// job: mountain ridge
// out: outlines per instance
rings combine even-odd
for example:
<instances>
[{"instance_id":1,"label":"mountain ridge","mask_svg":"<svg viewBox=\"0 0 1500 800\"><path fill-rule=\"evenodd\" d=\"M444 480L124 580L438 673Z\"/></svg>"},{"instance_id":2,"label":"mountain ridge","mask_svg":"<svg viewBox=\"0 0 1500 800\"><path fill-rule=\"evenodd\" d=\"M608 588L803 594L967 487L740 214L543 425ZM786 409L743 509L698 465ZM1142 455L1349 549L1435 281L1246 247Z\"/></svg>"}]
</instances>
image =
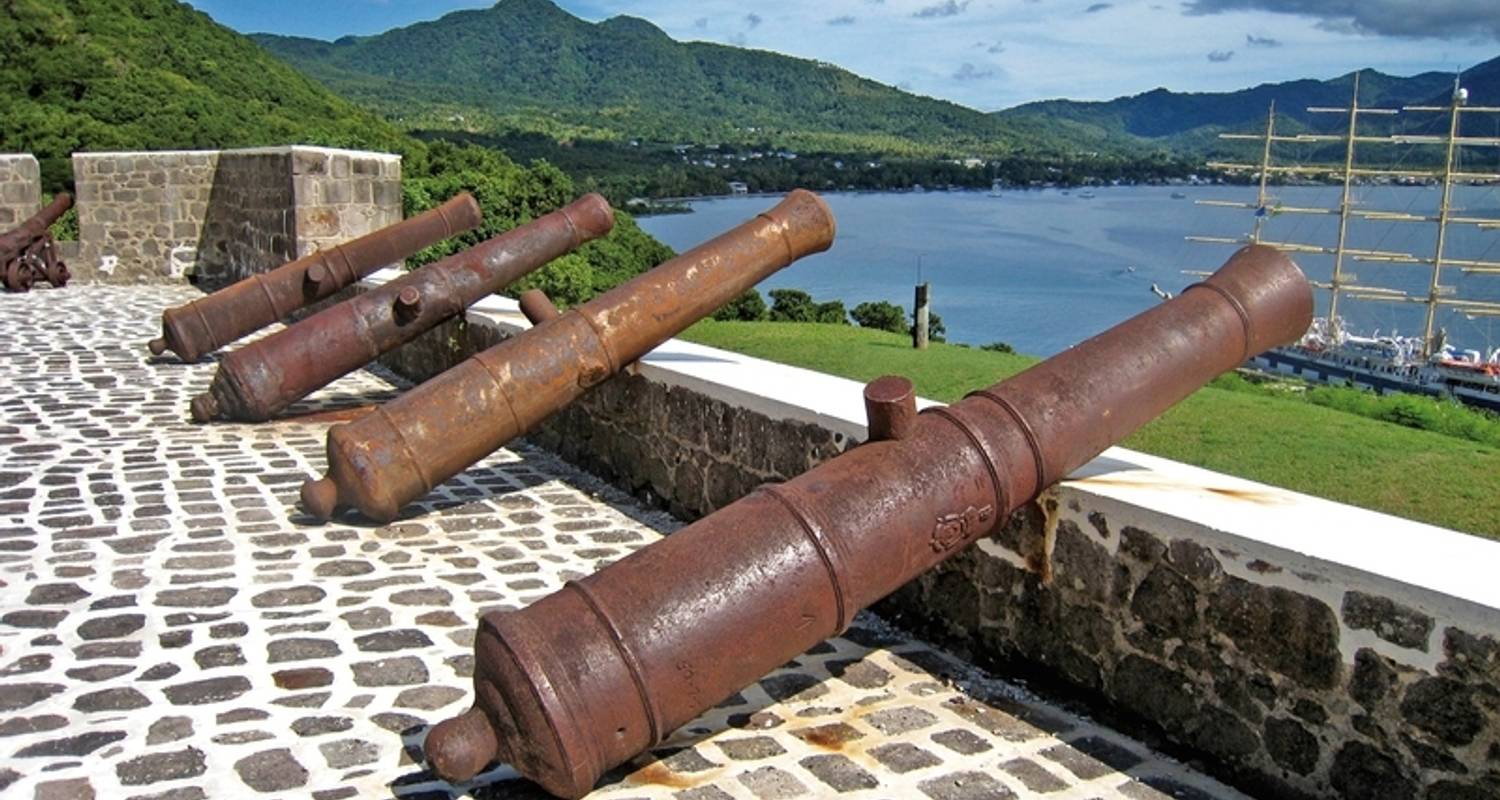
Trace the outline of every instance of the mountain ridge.
<instances>
[{"instance_id":1,"label":"mountain ridge","mask_svg":"<svg viewBox=\"0 0 1500 800\"><path fill-rule=\"evenodd\" d=\"M775 53L705 42L677 42L647 20L622 14L594 24L572 16L547 0L504 0L487 9L460 11L372 36L328 42L267 34L252 35L263 47L341 94L363 101L393 117L425 116L428 122L466 116L460 107L495 117L529 115L615 139L741 143L759 142L845 145L849 151L923 151L931 155L1002 154L1021 149L1048 149L1054 144L1033 130L948 101L910 94L827 63ZM434 97L430 91L441 85L445 94Z\"/></svg>"}]
</instances>

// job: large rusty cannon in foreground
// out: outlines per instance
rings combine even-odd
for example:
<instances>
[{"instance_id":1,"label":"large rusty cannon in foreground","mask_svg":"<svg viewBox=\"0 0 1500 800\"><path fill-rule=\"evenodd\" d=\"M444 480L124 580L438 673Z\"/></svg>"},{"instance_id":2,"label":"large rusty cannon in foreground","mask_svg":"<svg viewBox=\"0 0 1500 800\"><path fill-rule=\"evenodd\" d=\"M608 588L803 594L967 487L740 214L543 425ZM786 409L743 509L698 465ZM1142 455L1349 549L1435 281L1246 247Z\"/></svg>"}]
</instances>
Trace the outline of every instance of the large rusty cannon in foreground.
<instances>
[{"instance_id":1,"label":"large rusty cannon in foreground","mask_svg":"<svg viewBox=\"0 0 1500 800\"><path fill-rule=\"evenodd\" d=\"M540 292L522 296L522 308L538 325L469 359L357 421L332 427L328 434L328 477L303 485L303 507L326 520L340 507L353 506L372 520L394 520L401 507L543 421L548 416L773 273L805 255L828 249L835 233L833 217L821 199L811 192L795 190L773 209L559 316Z\"/></svg>"},{"instance_id":2,"label":"large rusty cannon in foreground","mask_svg":"<svg viewBox=\"0 0 1500 800\"><path fill-rule=\"evenodd\" d=\"M58 257L56 245L48 229L72 206L72 197L66 193L59 193L54 200L20 225L0 236L0 280L8 291L27 292L37 279L44 279L54 287L65 286L71 275L64 262Z\"/></svg>"},{"instance_id":3,"label":"large rusty cannon in foreground","mask_svg":"<svg viewBox=\"0 0 1500 800\"><path fill-rule=\"evenodd\" d=\"M612 230L614 214L604 197L591 193L560 209L457 254L425 266L383 286L326 309L276 333L224 356L209 391L192 399L192 418L201 422L220 417L244 421L266 421L296 401L464 311L468 307L554 259Z\"/></svg>"},{"instance_id":4,"label":"large rusty cannon in foreground","mask_svg":"<svg viewBox=\"0 0 1500 800\"><path fill-rule=\"evenodd\" d=\"M463 193L435 208L350 241L296 259L266 273L255 274L187 305L166 309L162 315L163 335L147 344L154 356L170 350L189 363L342 290L380 267L400 262L423 248L478 226L483 216L473 196Z\"/></svg>"},{"instance_id":5,"label":"large rusty cannon in foreground","mask_svg":"<svg viewBox=\"0 0 1500 800\"><path fill-rule=\"evenodd\" d=\"M1311 322L1312 290L1294 263L1267 246L1251 246L1239 251L1220 271L1171 300L1037 366L953 404L916 413L910 382L884 377L865 388L872 440L786 483L767 487L516 612L488 612L480 622L476 644L475 707L433 729L424 745L430 765L444 779L463 782L498 758L560 797L581 797L606 770L663 741L677 727L827 637L844 631L858 612L970 543L993 532L1014 510L1215 376L1270 347L1297 339Z\"/></svg>"}]
</instances>

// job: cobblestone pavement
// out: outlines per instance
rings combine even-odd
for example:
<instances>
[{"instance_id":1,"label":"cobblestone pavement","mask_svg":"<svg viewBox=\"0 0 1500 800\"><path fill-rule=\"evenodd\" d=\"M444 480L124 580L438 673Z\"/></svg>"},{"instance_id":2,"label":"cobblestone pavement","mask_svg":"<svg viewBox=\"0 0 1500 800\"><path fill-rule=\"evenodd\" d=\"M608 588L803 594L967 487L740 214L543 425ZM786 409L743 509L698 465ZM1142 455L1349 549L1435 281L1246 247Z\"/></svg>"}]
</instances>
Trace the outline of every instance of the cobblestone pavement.
<instances>
[{"instance_id":1,"label":"cobblestone pavement","mask_svg":"<svg viewBox=\"0 0 1500 800\"><path fill-rule=\"evenodd\" d=\"M338 412L391 397L392 385L367 372L344 380L291 412L311 416L272 424L195 426L186 422L187 401L212 378L213 362L185 365L144 356L162 308L195 297L191 289L76 287L0 297L0 540L0 795L23 798L379 797L534 797L538 791L500 766L468 785L450 788L423 769L421 746L429 726L465 708L470 696L472 623L486 609L520 607L675 527L534 447L519 446L494 455L392 525L316 524L292 508L301 480L322 471L323 431ZM595 797L766 800L800 797L1060 798L1236 797L1233 792L1094 724L1047 707L863 616L848 634L819 646L678 732L663 747L608 776Z\"/></svg>"}]
</instances>

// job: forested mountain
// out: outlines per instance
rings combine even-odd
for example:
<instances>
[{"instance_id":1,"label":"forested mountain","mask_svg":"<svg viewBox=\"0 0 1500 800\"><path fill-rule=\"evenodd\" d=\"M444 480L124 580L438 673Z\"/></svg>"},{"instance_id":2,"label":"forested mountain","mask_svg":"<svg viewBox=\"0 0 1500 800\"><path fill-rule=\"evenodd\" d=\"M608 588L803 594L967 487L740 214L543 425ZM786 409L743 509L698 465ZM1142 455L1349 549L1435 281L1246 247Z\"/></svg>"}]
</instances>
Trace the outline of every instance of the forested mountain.
<instances>
[{"instance_id":1,"label":"forested mountain","mask_svg":"<svg viewBox=\"0 0 1500 800\"><path fill-rule=\"evenodd\" d=\"M39 158L50 191L72 175L67 156L74 150L193 148L260 145L290 142L400 150L412 143L389 124L337 96L271 56L244 37L213 22L208 16L172 0L6 0L0 7L0 132L6 151L31 151Z\"/></svg>"},{"instance_id":2,"label":"forested mountain","mask_svg":"<svg viewBox=\"0 0 1500 800\"><path fill-rule=\"evenodd\" d=\"M265 52L250 40L175 0L4 0L0 10L0 142L5 152L32 152L43 165L44 191L58 191L71 181L70 153L80 150L206 149L302 144L375 149L403 154L403 198L408 216L464 191L473 191L484 212L484 225L475 231L425 251L416 261L434 258L499 233L565 204L579 193L569 176L545 162L522 167L497 150L439 142L430 145L406 135L370 112L354 106ZM524 286L544 287L561 303L574 303L668 258L672 252L638 228L627 214L619 214L614 232L532 275Z\"/></svg>"},{"instance_id":3,"label":"forested mountain","mask_svg":"<svg viewBox=\"0 0 1500 800\"><path fill-rule=\"evenodd\" d=\"M348 37L331 42L271 35L254 36L265 48L342 94L376 109L412 128L460 128L471 132L532 130L562 138L643 139L671 142L765 144L847 153L872 152L918 155L1000 154L1020 149L1068 152L1065 137L1040 134L1026 122L994 117L953 103L909 94L828 64L768 52L706 43L677 43L646 20L620 16L595 24L575 18L548 0L502 0L490 9L465 11L369 37Z\"/></svg>"},{"instance_id":4,"label":"forested mountain","mask_svg":"<svg viewBox=\"0 0 1500 800\"><path fill-rule=\"evenodd\" d=\"M1220 93L1177 93L1162 88L1105 102L1054 100L1031 103L995 113L998 118L1040 126L1063 120L1101 137L1125 135L1145 145L1167 146L1175 150L1206 153L1220 151L1216 136L1221 131L1254 132L1263 131L1268 107L1275 101L1279 129L1289 133L1301 130L1343 130L1348 120L1342 115L1309 113L1307 107L1348 107L1354 72L1326 81L1308 79L1261 85L1240 91ZM1360 71L1360 105L1371 107L1399 108L1404 105L1447 105L1455 77L1452 73L1431 72L1400 78L1369 69ZM1500 57L1464 71L1462 82L1473 104L1500 105ZM1446 126L1446 120L1406 115L1395 125ZM1362 129L1374 133L1381 125L1381 119L1368 117L1361 121Z\"/></svg>"}]
</instances>

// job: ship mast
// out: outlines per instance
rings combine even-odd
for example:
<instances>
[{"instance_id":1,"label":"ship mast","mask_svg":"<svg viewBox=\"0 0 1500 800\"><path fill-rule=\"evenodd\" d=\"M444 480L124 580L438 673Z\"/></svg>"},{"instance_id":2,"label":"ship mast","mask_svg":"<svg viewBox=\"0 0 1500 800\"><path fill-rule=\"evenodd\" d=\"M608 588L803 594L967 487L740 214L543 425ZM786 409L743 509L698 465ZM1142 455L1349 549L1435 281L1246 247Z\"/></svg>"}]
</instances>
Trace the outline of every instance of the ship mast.
<instances>
[{"instance_id":1,"label":"ship mast","mask_svg":"<svg viewBox=\"0 0 1500 800\"><path fill-rule=\"evenodd\" d=\"M1347 242L1348 224L1351 208L1351 190L1353 182L1353 169L1358 115L1360 111L1358 102L1360 77L1359 71L1355 71L1353 78L1353 88L1348 115L1343 182L1336 249L1330 283L1330 303L1327 319L1331 330L1336 332L1340 327L1338 308L1343 278L1343 264Z\"/></svg>"},{"instance_id":2,"label":"ship mast","mask_svg":"<svg viewBox=\"0 0 1500 800\"><path fill-rule=\"evenodd\" d=\"M1271 144L1274 136L1275 118L1275 103L1274 98L1270 104L1267 120L1262 156L1257 199L1257 209L1252 236L1252 243L1261 243L1261 234L1264 222L1267 217L1266 205L1268 200L1267 189L1271 152Z\"/></svg>"},{"instance_id":3,"label":"ship mast","mask_svg":"<svg viewBox=\"0 0 1500 800\"><path fill-rule=\"evenodd\" d=\"M1260 165L1212 161L1207 166L1220 169L1259 172L1259 189L1255 203L1213 200L1197 201L1199 205L1252 209L1256 212L1252 233L1244 237L1186 236L1189 241L1220 244L1264 243L1286 252L1330 255L1335 260L1329 282L1312 281L1315 287L1330 290L1329 329L1337 334L1340 299L1426 305L1425 333L1421 343L1424 358L1433 353L1437 308L1446 307L1471 316L1500 316L1500 302L1451 298L1452 288L1441 284L1442 270L1460 269L1465 274L1500 275L1500 261L1454 258L1447 255L1447 227L1452 224L1470 224L1484 230L1500 229L1500 219L1459 214L1452 203L1455 180L1500 182L1500 173L1467 172L1455 168L1460 146L1500 147L1500 137L1460 136L1460 114L1470 112L1500 113L1500 107L1466 106L1466 94L1455 81L1455 93L1448 106L1405 106L1399 110L1358 106L1359 72L1354 73L1352 100L1347 108L1308 107L1307 112L1347 114L1347 130L1341 134L1313 134L1277 135L1274 130L1274 102L1264 134L1220 134L1223 139L1254 140L1263 144ZM1267 241L1263 235L1264 220L1270 215L1267 182L1268 174L1327 176L1337 167L1272 164L1272 143L1343 143L1342 198L1337 208L1299 207L1275 203L1275 213L1339 215L1338 240L1334 247L1295 242ZM1355 209L1351 191L1357 177L1443 180L1441 204L1436 215L1382 210ZM1407 253L1349 247L1348 240L1350 217L1383 222L1428 222L1438 224L1435 256L1429 258ZM1443 170L1357 167L1354 159L1357 142L1446 147ZM1426 295L1418 295L1394 288L1359 284L1357 276L1345 270L1346 256L1357 261L1430 266L1432 271ZM1448 112L1449 129L1447 136L1398 134L1358 135L1357 124L1361 114L1395 115L1402 112Z\"/></svg>"},{"instance_id":4,"label":"ship mast","mask_svg":"<svg viewBox=\"0 0 1500 800\"><path fill-rule=\"evenodd\" d=\"M1442 288L1440 281L1452 198L1454 164L1459 128L1460 111L1465 95L1459 84L1459 79L1455 77L1453 92L1450 100L1449 127L1445 148L1445 156L1442 180L1442 193L1439 210L1435 252L1432 268L1424 326L1423 347L1423 357L1431 356L1437 348L1437 343L1434 339L1434 327L1440 292Z\"/></svg>"}]
</instances>

